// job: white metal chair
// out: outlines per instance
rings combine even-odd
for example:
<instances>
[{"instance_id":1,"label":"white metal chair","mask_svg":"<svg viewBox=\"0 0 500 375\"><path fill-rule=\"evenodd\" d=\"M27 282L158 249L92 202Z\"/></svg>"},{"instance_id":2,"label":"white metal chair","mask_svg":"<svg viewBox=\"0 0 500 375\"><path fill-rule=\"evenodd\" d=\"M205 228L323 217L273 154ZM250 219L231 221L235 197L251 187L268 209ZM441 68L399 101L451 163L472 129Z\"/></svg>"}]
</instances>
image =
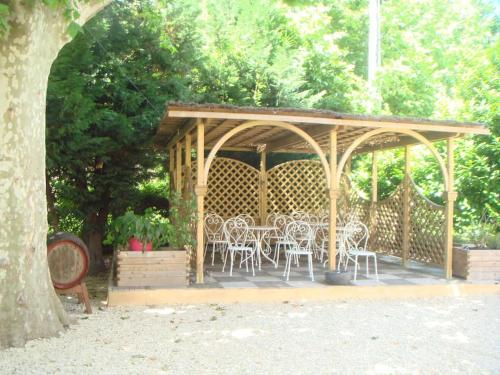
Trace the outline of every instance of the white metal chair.
<instances>
[{"instance_id":1,"label":"white metal chair","mask_svg":"<svg viewBox=\"0 0 500 375\"><path fill-rule=\"evenodd\" d=\"M328 259L328 253L329 233L329 229L326 225L326 223L321 222L322 225L318 226L315 237L318 249L318 253L319 261L323 264L324 268Z\"/></svg>"},{"instance_id":2,"label":"white metal chair","mask_svg":"<svg viewBox=\"0 0 500 375\"><path fill-rule=\"evenodd\" d=\"M303 211L295 210L297 211L293 211L290 215L294 220L309 222L309 214Z\"/></svg>"},{"instance_id":3,"label":"white metal chair","mask_svg":"<svg viewBox=\"0 0 500 375\"><path fill-rule=\"evenodd\" d=\"M227 244L224 236L223 229L224 221L222 217L214 213L208 213L205 217L204 221L205 237L205 242L204 259L206 256L207 250L211 245L212 255L211 265L214 266L214 255L216 251L220 251L221 258L223 261L224 257L224 251Z\"/></svg>"},{"instance_id":4,"label":"white metal chair","mask_svg":"<svg viewBox=\"0 0 500 375\"><path fill-rule=\"evenodd\" d=\"M266 226L273 226L276 218L277 217L281 215L277 213L271 213L267 215L266 220Z\"/></svg>"},{"instance_id":5,"label":"white metal chair","mask_svg":"<svg viewBox=\"0 0 500 375\"><path fill-rule=\"evenodd\" d=\"M358 257L366 257L366 276L369 276L369 258L373 258L374 262L374 268L377 282L379 280L378 275L376 253L372 251L366 250L369 236L368 227L359 221L351 221L344 226L344 241L347 253L346 270L350 259L354 262L354 281L357 277L357 271L359 267Z\"/></svg>"},{"instance_id":6,"label":"white metal chair","mask_svg":"<svg viewBox=\"0 0 500 375\"><path fill-rule=\"evenodd\" d=\"M275 261L276 267L278 267L281 248L285 251L296 243L292 240L287 239L286 234L286 227L289 223L293 221L292 217L285 215L277 215L274 220L273 226L276 228L270 235L275 241L274 246L274 253L273 260Z\"/></svg>"},{"instance_id":7,"label":"white metal chair","mask_svg":"<svg viewBox=\"0 0 500 375\"><path fill-rule=\"evenodd\" d=\"M291 241L294 244L285 250L286 258L285 270L283 275L288 282L292 260L294 257L298 260L299 256L303 255L307 256L309 273L312 281L314 281L313 266L312 258L313 252L311 247L312 235L312 230L310 225L304 221L293 221L288 223L285 231L287 240Z\"/></svg>"},{"instance_id":8,"label":"white metal chair","mask_svg":"<svg viewBox=\"0 0 500 375\"><path fill-rule=\"evenodd\" d=\"M255 226L255 219L250 215L245 213L237 216L237 218L244 220L249 227ZM257 239L254 233L255 232L249 231L247 237L247 245L257 248ZM243 261L243 257L240 263L240 268Z\"/></svg>"},{"instance_id":9,"label":"white metal chair","mask_svg":"<svg viewBox=\"0 0 500 375\"><path fill-rule=\"evenodd\" d=\"M248 238L249 231L247 223L242 218L233 218L228 220L224 223L223 230L227 243L222 272L224 272L228 253L230 254L230 275L231 277L236 253L240 253L242 258L240 264L245 261L247 273L248 271L248 261L250 258L253 276L255 276L254 263L254 258L255 248L251 246L248 246Z\"/></svg>"},{"instance_id":10,"label":"white metal chair","mask_svg":"<svg viewBox=\"0 0 500 375\"><path fill-rule=\"evenodd\" d=\"M244 220L248 226L253 226L255 225L255 221L253 217L250 215L245 213L237 216L237 218Z\"/></svg>"}]
</instances>

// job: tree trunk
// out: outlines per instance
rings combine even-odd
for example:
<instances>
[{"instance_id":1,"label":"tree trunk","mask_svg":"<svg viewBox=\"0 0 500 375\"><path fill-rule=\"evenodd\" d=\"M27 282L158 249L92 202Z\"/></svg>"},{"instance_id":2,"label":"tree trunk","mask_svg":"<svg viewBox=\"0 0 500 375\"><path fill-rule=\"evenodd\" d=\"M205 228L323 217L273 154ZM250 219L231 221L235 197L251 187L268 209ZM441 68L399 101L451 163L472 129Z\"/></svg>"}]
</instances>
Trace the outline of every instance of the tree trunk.
<instances>
[{"instance_id":1,"label":"tree trunk","mask_svg":"<svg viewBox=\"0 0 500 375\"><path fill-rule=\"evenodd\" d=\"M0 228L0 347L21 346L30 339L56 335L68 322L68 318L53 288L48 269L46 252L47 212L45 189L45 111L47 83L51 65L59 50L68 40L65 34L67 23L63 16L63 10L50 10L40 2L32 2L31 6L19 1L12 1L9 22L11 29L9 33L0 37L0 210L2 217ZM81 5L82 23L110 1L101 1L97 3Z\"/></svg>"},{"instance_id":2,"label":"tree trunk","mask_svg":"<svg viewBox=\"0 0 500 375\"><path fill-rule=\"evenodd\" d=\"M104 271L105 269L103 254L102 242L104 238L105 227L107 219L107 210L102 209L97 213L94 212L89 214L84 225L82 237L88 248L90 257L90 265L89 272L93 274Z\"/></svg>"}]
</instances>

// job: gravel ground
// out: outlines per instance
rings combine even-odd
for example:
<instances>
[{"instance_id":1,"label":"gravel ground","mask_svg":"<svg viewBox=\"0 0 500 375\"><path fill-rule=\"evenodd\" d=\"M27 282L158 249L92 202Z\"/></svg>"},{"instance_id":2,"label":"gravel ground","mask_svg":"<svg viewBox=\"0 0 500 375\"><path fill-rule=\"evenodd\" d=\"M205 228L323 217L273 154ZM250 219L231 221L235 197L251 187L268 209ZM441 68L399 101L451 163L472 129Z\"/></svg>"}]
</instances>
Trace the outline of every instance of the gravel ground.
<instances>
[{"instance_id":1,"label":"gravel ground","mask_svg":"<svg viewBox=\"0 0 500 375\"><path fill-rule=\"evenodd\" d=\"M66 305L77 322L58 338L36 340L28 343L25 348L16 348L0 351L0 374L7 374L234 374L500 374L500 296L483 297L388 300L352 300L346 301L261 304L201 305L105 308L98 309L90 316L82 315L80 306L66 301Z\"/></svg>"}]
</instances>

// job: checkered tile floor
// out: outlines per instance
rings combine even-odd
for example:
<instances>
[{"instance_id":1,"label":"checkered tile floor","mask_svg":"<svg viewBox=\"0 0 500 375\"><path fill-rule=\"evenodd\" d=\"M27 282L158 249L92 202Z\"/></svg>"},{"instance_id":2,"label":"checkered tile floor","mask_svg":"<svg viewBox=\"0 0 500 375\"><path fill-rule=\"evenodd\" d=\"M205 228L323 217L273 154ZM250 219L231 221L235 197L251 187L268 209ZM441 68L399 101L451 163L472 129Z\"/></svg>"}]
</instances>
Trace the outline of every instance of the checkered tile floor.
<instances>
[{"instance_id":1,"label":"checkered tile floor","mask_svg":"<svg viewBox=\"0 0 500 375\"><path fill-rule=\"evenodd\" d=\"M208 256L205 266L205 284L193 285L195 288L261 288L326 287L324 272L327 270L318 263L314 263L314 283L310 280L305 258L301 261L301 267L292 266L288 282L283 276L284 259L277 269L268 262L263 263L260 271L256 268L254 277L250 269L246 272L245 267L239 268L239 264L234 265L233 276L229 276L228 266L223 273L221 260L213 266L208 262L212 258ZM370 275L366 277L366 266L363 260L360 263L357 280L352 283L359 286L388 285L424 285L454 283L464 281L459 279L445 280L442 269L420 264L413 262L407 267L402 267L398 258L383 256L378 256L378 270L379 282L375 278L373 264L370 260ZM353 274L352 262L348 270Z\"/></svg>"}]
</instances>

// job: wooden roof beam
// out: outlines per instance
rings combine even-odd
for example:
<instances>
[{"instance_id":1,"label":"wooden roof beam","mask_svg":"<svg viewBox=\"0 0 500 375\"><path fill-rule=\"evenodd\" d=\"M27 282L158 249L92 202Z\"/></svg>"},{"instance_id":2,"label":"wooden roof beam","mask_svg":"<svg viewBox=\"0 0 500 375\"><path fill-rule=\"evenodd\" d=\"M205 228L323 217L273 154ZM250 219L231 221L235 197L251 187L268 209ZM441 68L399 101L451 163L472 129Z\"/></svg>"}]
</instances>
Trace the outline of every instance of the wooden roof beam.
<instances>
[{"instance_id":1,"label":"wooden roof beam","mask_svg":"<svg viewBox=\"0 0 500 375\"><path fill-rule=\"evenodd\" d=\"M177 128L176 133L169 141L167 144L167 148L169 148L176 144L178 141L185 137L185 135L191 132L196 126L198 121L202 121L200 119L196 119L192 118L185 121Z\"/></svg>"},{"instance_id":2,"label":"wooden roof beam","mask_svg":"<svg viewBox=\"0 0 500 375\"><path fill-rule=\"evenodd\" d=\"M192 110L181 108L176 109L170 108L167 115L171 117L229 119L247 121L257 120L258 121L281 121L295 123L331 125L329 126L342 125L352 127L385 128L398 128L407 130L424 131L431 131L468 134L482 134L486 135L490 134L489 130L485 127L465 124L463 125L458 124L453 125L434 123L426 123L410 122L407 120L394 121L367 119L352 119L286 114L274 114L256 113L212 111Z\"/></svg>"},{"instance_id":3,"label":"wooden roof beam","mask_svg":"<svg viewBox=\"0 0 500 375\"><path fill-rule=\"evenodd\" d=\"M288 134L268 143L266 149L269 153L277 150L284 149L288 148L301 143L306 142L304 139L297 135L290 132ZM312 126L307 129L307 133L313 138L314 138L320 135L327 134L329 129L327 127L319 125Z\"/></svg>"},{"instance_id":4,"label":"wooden roof beam","mask_svg":"<svg viewBox=\"0 0 500 375\"><path fill-rule=\"evenodd\" d=\"M218 138L224 134L220 135L217 133L222 129L227 128L229 131L231 127L228 125L234 122L234 120L225 120L219 124L214 126L208 131L206 132L205 137L205 143L209 143Z\"/></svg>"},{"instance_id":5,"label":"wooden roof beam","mask_svg":"<svg viewBox=\"0 0 500 375\"><path fill-rule=\"evenodd\" d=\"M358 149L353 152L357 154L375 151L392 149L409 145L414 145L421 144L418 140L412 137L407 136L403 136L396 142L389 142L377 145L364 145ZM444 140L452 136L454 136L449 133L445 132L440 133L436 132L435 133L423 134L429 141L433 142L437 141ZM457 136L461 135L458 132L456 135Z\"/></svg>"}]
</instances>

